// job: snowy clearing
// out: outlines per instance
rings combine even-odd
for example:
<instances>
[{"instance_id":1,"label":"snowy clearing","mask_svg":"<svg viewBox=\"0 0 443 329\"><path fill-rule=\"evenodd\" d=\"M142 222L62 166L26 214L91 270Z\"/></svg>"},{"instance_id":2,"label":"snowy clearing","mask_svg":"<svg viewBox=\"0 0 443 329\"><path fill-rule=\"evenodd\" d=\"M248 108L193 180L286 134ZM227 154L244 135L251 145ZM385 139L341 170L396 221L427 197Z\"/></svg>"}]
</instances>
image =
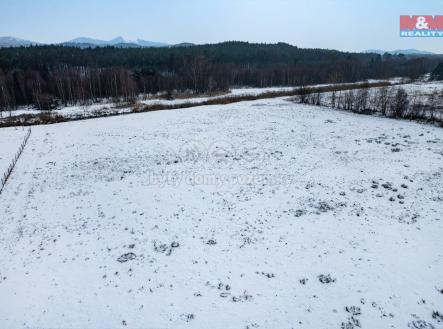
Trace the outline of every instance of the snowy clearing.
<instances>
[{"instance_id":1,"label":"snowy clearing","mask_svg":"<svg viewBox=\"0 0 443 329\"><path fill-rule=\"evenodd\" d=\"M192 94L186 95L190 97L177 98L169 100L165 98L166 94L151 94L139 95L136 106L154 105L173 106L179 106L189 104L197 106L207 101L221 99L228 97L256 96L265 95L269 93L288 92L298 89L297 87L277 87L255 88L246 87L244 88L232 88L229 92L214 96L208 96L204 97L199 95L192 96ZM70 105L54 110L50 112L52 116L56 115L68 119L76 119L90 117L96 117L133 112L133 107L129 105L118 105L111 99L102 99L100 102L88 105ZM12 118L28 116L34 118L38 118L38 116L45 113L31 106L23 106L18 109L0 112L0 123L5 122ZM387 80L376 80L370 79L370 80L353 83L333 84L324 84L310 85L311 88L326 87L335 85L342 86L369 83L380 83ZM394 85L405 82L401 78L391 78L388 83Z\"/></svg>"},{"instance_id":2,"label":"snowy clearing","mask_svg":"<svg viewBox=\"0 0 443 329\"><path fill-rule=\"evenodd\" d=\"M4 173L12 161L22 142L25 135L26 135L27 129L20 127L21 128L1 129L0 130L0 176Z\"/></svg>"},{"instance_id":3,"label":"snowy clearing","mask_svg":"<svg viewBox=\"0 0 443 329\"><path fill-rule=\"evenodd\" d=\"M283 98L170 111L163 111L34 127L31 137L0 199L0 323L3 328L39 327L106 328L441 328L443 324L443 129L421 124L295 104ZM24 136L20 129L0 129L1 136L19 140ZM4 151L10 140L1 138L0 147Z\"/></svg>"}]
</instances>

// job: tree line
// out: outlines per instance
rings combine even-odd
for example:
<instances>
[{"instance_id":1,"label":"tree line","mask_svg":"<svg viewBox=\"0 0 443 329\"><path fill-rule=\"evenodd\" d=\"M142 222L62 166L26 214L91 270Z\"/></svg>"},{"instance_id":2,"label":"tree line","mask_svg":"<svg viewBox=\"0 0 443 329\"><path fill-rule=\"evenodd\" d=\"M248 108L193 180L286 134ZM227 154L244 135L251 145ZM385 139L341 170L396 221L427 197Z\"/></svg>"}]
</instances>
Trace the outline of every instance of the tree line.
<instances>
[{"instance_id":1,"label":"tree line","mask_svg":"<svg viewBox=\"0 0 443 329\"><path fill-rule=\"evenodd\" d=\"M244 42L227 42L219 44L171 48L117 48L111 47L82 49L62 46L40 46L0 49L0 105L2 109L13 108L22 105L33 105L43 110L74 104L86 104L104 98L112 98L129 102L134 101L139 94L179 91L191 91L197 93L207 93L225 91L234 86L268 87L273 86L300 86L309 84L353 82L366 79L383 79L400 76L405 76L414 79L425 73L430 72L437 66L439 58L431 56L421 57L414 57L341 52L332 50L314 49L303 49L283 43L273 44L252 44Z\"/></svg>"},{"instance_id":2,"label":"tree line","mask_svg":"<svg viewBox=\"0 0 443 329\"><path fill-rule=\"evenodd\" d=\"M350 90L341 92L333 91L329 94L325 94L318 92L311 92L307 87L298 97L300 103L309 104L320 106L326 106L330 107L362 114L379 114L389 117L416 120L424 120L443 124L443 89L439 92L436 90L426 95L423 95L416 91L410 95L403 87L382 87L373 89L365 88L361 88L356 91Z\"/></svg>"}]
</instances>

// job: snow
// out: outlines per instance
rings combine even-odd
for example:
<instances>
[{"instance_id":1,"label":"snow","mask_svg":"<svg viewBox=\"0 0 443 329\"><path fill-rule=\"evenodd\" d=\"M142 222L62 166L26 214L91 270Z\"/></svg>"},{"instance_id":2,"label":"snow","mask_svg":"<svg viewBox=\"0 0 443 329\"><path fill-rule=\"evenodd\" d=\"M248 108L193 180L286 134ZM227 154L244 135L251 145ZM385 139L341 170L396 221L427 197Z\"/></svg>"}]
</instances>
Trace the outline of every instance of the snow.
<instances>
[{"instance_id":1,"label":"snow","mask_svg":"<svg viewBox=\"0 0 443 329\"><path fill-rule=\"evenodd\" d=\"M170 100L162 98L160 94L152 95L154 94L139 95L139 99L138 103L142 105L167 105L167 106L188 104L190 103L197 105L212 99L217 99L229 96L257 96L271 92L287 92L298 88L295 87L278 87L256 88L232 88L228 93L215 96L199 96L184 98L178 98ZM57 115L71 119L75 119L85 117L94 117L106 114L110 114L127 113L132 111L131 106L118 106L110 99L104 99L99 102L91 105L87 105L83 106L77 105L66 106L51 112L52 115ZM12 111L6 111L0 118L0 122L9 118L26 115L31 115L36 117L42 112L30 106L26 106ZM322 87L331 86L334 84L319 84L315 85L311 85L308 87ZM390 79L391 84L397 84L401 82L401 78ZM356 83L374 83L384 81L382 80L369 80ZM346 83L341 85L347 85Z\"/></svg>"},{"instance_id":2,"label":"snow","mask_svg":"<svg viewBox=\"0 0 443 329\"><path fill-rule=\"evenodd\" d=\"M266 93L273 92L280 92L291 91L298 88L294 87L269 87L267 88L235 88L231 89L231 95L236 96L249 96L247 95L255 96Z\"/></svg>"},{"instance_id":3,"label":"snow","mask_svg":"<svg viewBox=\"0 0 443 329\"><path fill-rule=\"evenodd\" d=\"M424 104L428 104L430 95L435 95L438 97L442 97L439 95L443 95L443 81L430 81L426 82L417 82L405 84L402 84L398 86L394 85L388 87L389 95L395 95L397 88L403 88L407 93L411 105L415 102L420 102ZM333 92L326 92L321 94L321 105L331 105ZM377 94L381 88L379 87L373 87L369 89L369 97L368 101L373 101L377 99ZM434 117L443 115L443 103L436 98L436 113L433 114ZM346 93L348 91L342 91L337 93L336 94L336 105L338 102L337 98ZM299 97L292 97L292 101L299 101ZM354 91L355 93L358 91Z\"/></svg>"},{"instance_id":4,"label":"snow","mask_svg":"<svg viewBox=\"0 0 443 329\"><path fill-rule=\"evenodd\" d=\"M0 120L5 118L18 116L23 115L38 115L42 112L37 109L31 106L24 106L19 108L15 110L1 112L0 119Z\"/></svg>"},{"instance_id":5,"label":"snow","mask_svg":"<svg viewBox=\"0 0 443 329\"><path fill-rule=\"evenodd\" d=\"M0 129L0 176L3 176L9 166L14 158L15 155L19 149L21 143L22 143L27 131L23 128L13 128L9 129Z\"/></svg>"},{"instance_id":6,"label":"snow","mask_svg":"<svg viewBox=\"0 0 443 329\"><path fill-rule=\"evenodd\" d=\"M56 111L57 114L68 118L74 118L81 117L87 115L93 114L98 115L101 113L105 114L108 113L117 113L130 112L130 107L116 107L115 104L109 103L105 103L103 104L96 104L85 106L68 106Z\"/></svg>"},{"instance_id":7,"label":"snow","mask_svg":"<svg viewBox=\"0 0 443 329\"><path fill-rule=\"evenodd\" d=\"M139 102L146 105L162 104L163 105L177 105L191 103L202 103L211 99L223 98L227 96L259 96L268 93L285 92L289 92L298 89L298 87L276 87L254 88L247 87L241 88L232 88L229 93L216 96L206 97L199 97L181 98L170 100L158 98L158 96L151 96L144 100ZM335 84L317 84L315 85L309 85L308 87L312 88L325 87L333 86ZM375 83L384 81L386 80L379 80L369 79L371 80L357 82L357 84L371 83ZM401 82L401 78L394 78L390 80L390 84L397 84ZM338 85L351 85L354 83L344 83Z\"/></svg>"},{"instance_id":8,"label":"snow","mask_svg":"<svg viewBox=\"0 0 443 329\"><path fill-rule=\"evenodd\" d=\"M341 323L368 328L442 328L433 312L443 313L443 238L443 160L443 129L412 122L360 115L320 107L302 106L281 98L224 105L145 113L34 127L31 137L0 199L0 251L0 322L4 328L42 327L107 328L341 328ZM20 131L4 127L2 134L16 136ZM0 150L8 145L8 140L0 139Z\"/></svg>"},{"instance_id":9,"label":"snow","mask_svg":"<svg viewBox=\"0 0 443 329\"><path fill-rule=\"evenodd\" d=\"M113 113L114 114L126 112L130 112L132 108L128 107L119 107L110 101L105 101L100 103L89 105L82 106L80 105L75 105L63 107L60 109L54 110L50 112L53 115L57 115L72 119L79 118L86 116L96 115L107 114ZM38 110L29 106L27 106L10 112L9 111L3 114L3 118L6 119L10 117L15 117L25 115L31 115L37 117L44 112Z\"/></svg>"},{"instance_id":10,"label":"snow","mask_svg":"<svg viewBox=\"0 0 443 329\"><path fill-rule=\"evenodd\" d=\"M421 82L406 84L402 86L410 95L414 93L415 92L417 92L423 95L429 95L433 93L433 92L442 93L443 91L443 81L432 81L430 82Z\"/></svg>"},{"instance_id":11,"label":"snow","mask_svg":"<svg viewBox=\"0 0 443 329\"><path fill-rule=\"evenodd\" d=\"M216 99L223 98L229 96L256 96L267 93L272 92L283 92L290 91L296 89L295 87L269 87L267 88L235 88L231 89L228 93L215 96L199 97L179 98L170 100L158 98L157 96L152 96L147 99L140 101L140 103L147 105L161 104L164 105L177 105L191 103L202 103L212 99Z\"/></svg>"}]
</instances>

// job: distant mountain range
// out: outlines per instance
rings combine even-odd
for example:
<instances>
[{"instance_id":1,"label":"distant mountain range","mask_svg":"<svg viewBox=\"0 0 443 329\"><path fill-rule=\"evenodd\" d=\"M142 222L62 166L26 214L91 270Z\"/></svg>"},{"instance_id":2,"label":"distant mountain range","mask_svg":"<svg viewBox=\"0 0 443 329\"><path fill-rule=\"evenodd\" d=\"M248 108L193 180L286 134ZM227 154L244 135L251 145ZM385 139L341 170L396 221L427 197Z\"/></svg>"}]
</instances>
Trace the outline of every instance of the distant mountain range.
<instances>
[{"instance_id":1,"label":"distant mountain range","mask_svg":"<svg viewBox=\"0 0 443 329\"><path fill-rule=\"evenodd\" d=\"M157 42L144 40L140 39L134 40L128 40L121 37L117 37L108 41L106 40L95 39L87 37L80 37L65 42L57 43L60 45L77 47L82 48L97 47L101 47L112 46L124 48L133 48L154 47L158 48L163 47L187 47L195 45L191 43L183 43L175 45L168 44L163 42ZM8 37L0 37L0 47L16 47L36 45L44 45L44 43L40 43L36 42L7 36Z\"/></svg>"},{"instance_id":2,"label":"distant mountain range","mask_svg":"<svg viewBox=\"0 0 443 329\"><path fill-rule=\"evenodd\" d=\"M170 45L166 43L160 42L156 42L139 39L135 40L128 40L121 37L117 37L108 41L104 40L94 39L85 37L81 37L62 43L65 44L88 44L96 46L116 46L123 45L137 47L169 47Z\"/></svg>"},{"instance_id":3,"label":"distant mountain range","mask_svg":"<svg viewBox=\"0 0 443 329\"><path fill-rule=\"evenodd\" d=\"M424 51L415 49L399 49L391 51L386 51L378 49L372 49L364 51L364 53L374 53L384 55L382 54L388 53L392 55L397 55L401 54L408 55L434 55L436 54L428 51Z\"/></svg>"},{"instance_id":4,"label":"distant mountain range","mask_svg":"<svg viewBox=\"0 0 443 329\"><path fill-rule=\"evenodd\" d=\"M39 43L27 40L11 37L0 37L0 48L3 47L16 47L25 46L38 45Z\"/></svg>"},{"instance_id":5,"label":"distant mountain range","mask_svg":"<svg viewBox=\"0 0 443 329\"><path fill-rule=\"evenodd\" d=\"M112 46L123 48L139 48L152 47L156 48L167 47L190 47L196 44L185 42L178 44L167 44L169 43L150 41L141 39L129 40L120 36L110 40L103 40L86 37L80 37L67 41L59 43L53 43L59 45L83 48L88 48ZM41 43L7 36L5 37L0 37L0 48L5 47L27 47L33 45L44 45L47 43ZM388 53L392 55L404 54L405 55L436 55L435 53L414 49L400 49L391 51L387 51L378 49L370 49L363 52L366 53L374 53L383 55L383 54Z\"/></svg>"}]
</instances>

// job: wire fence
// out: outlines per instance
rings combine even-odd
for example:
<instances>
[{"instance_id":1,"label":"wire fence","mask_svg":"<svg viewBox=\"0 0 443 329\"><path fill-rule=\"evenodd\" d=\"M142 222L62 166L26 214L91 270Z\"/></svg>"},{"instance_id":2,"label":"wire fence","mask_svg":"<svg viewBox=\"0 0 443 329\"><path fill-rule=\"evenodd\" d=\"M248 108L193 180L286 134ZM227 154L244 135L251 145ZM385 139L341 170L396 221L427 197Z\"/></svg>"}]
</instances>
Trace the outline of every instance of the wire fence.
<instances>
[{"instance_id":1,"label":"wire fence","mask_svg":"<svg viewBox=\"0 0 443 329\"><path fill-rule=\"evenodd\" d=\"M28 141L31 134L31 128L29 128L18 150L15 154L13 159L8 167L8 168L1 178L0 183L0 194L2 193L9 178L10 178L11 174L14 169L16 164L22 153Z\"/></svg>"}]
</instances>

